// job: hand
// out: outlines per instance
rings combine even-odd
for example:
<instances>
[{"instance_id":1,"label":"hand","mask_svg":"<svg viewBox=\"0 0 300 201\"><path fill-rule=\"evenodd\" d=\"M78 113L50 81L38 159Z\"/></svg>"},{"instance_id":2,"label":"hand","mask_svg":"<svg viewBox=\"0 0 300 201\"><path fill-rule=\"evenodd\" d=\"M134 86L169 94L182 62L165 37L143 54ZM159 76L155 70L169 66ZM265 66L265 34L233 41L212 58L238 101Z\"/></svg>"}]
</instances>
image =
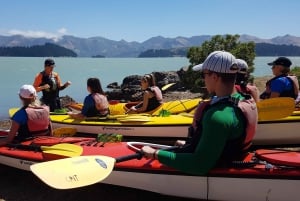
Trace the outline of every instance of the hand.
<instances>
[{"instance_id":1,"label":"hand","mask_svg":"<svg viewBox=\"0 0 300 201\"><path fill-rule=\"evenodd\" d=\"M74 114L73 112L67 112L67 116L68 114L71 118Z\"/></svg>"},{"instance_id":2,"label":"hand","mask_svg":"<svg viewBox=\"0 0 300 201\"><path fill-rule=\"evenodd\" d=\"M44 86L43 84L43 89L50 89L50 85L49 84L45 84Z\"/></svg>"},{"instance_id":3,"label":"hand","mask_svg":"<svg viewBox=\"0 0 300 201\"><path fill-rule=\"evenodd\" d=\"M186 141L182 140L178 140L175 142L175 146L181 147L185 145Z\"/></svg>"},{"instance_id":4,"label":"hand","mask_svg":"<svg viewBox=\"0 0 300 201\"><path fill-rule=\"evenodd\" d=\"M145 158L150 159L154 158L154 154L156 150L156 149L151 148L153 147L148 146L144 146L144 148L143 146L141 150L143 153Z\"/></svg>"},{"instance_id":5,"label":"hand","mask_svg":"<svg viewBox=\"0 0 300 201\"><path fill-rule=\"evenodd\" d=\"M136 112L137 110L133 105L131 108L127 110L125 114L128 114Z\"/></svg>"},{"instance_id":6,"label":"hand","mask_svg":"<svg viewBox=\"0 0 300 201\"><path fill-rule=\"evenodd\" d=\"M131 111L136 111L137 110L135 106L133 106L128 110Z\"/></svg>"},{"instance_id":7,"label":"hand","mask_svg":"<svg viewBox=\"0 0 300 201\"><path fill-rule=\"evenodd\" d=\"M64 84L65 86L66 87L72 84L71 81L68 81Z\"/></svg>"}]
</instances>

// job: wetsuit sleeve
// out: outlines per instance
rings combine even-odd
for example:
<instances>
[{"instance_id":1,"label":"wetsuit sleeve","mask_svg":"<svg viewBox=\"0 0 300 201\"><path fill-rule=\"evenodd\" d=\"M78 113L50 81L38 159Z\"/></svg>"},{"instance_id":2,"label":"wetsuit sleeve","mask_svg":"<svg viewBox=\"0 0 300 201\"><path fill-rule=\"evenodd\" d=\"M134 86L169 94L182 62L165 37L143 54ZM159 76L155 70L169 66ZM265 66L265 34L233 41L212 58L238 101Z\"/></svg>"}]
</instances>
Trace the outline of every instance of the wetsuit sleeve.
<instances>
[{"instance_id":1,"label":"wetsuit sleeve","mask_svg":"<svg viewBox=\"0 0 300 201\"><path fill-rule=\"evenodd\" d=\"M234 132L234 135L240 135L243 133L243 129L240 125L240 122L236 116L233 107L227 107L223 110L218 111L212 108L206 112L203 118L203 126L202 135L194 153L175 153L162 150L158 152L158 157L159 161L166 165L190 174L203 175L207 174L217 163L222 153L228 139Z\"/></svg>"}]
</instances>

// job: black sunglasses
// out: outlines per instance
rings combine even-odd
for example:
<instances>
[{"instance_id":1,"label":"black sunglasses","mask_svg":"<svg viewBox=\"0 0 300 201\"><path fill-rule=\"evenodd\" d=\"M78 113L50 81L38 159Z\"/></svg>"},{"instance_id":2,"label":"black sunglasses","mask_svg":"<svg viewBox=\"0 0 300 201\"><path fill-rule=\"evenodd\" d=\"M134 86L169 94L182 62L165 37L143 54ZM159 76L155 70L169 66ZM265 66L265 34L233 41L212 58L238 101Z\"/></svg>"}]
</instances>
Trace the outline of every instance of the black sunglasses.
<instances>
[{"instance_id":1,"label":"black sunglasses","mask_svg":"<svg viewBox=\"0 0 300 201\"><path fill-rule=\"evenodd\" d=\"M208 72L204 73L206 72L201 72L200 75L202 79L206 79L205 78L206 75L210 75L214 72Z\"/></svg>"}]
</instances>

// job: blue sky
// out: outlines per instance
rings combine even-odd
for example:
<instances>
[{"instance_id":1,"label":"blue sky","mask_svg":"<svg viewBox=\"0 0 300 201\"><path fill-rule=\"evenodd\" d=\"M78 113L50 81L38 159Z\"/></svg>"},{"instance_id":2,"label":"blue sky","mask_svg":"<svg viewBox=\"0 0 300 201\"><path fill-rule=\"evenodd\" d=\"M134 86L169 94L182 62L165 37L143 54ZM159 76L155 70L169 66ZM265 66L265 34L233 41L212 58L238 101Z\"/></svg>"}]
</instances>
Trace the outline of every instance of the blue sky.
<instances>
[{"instance_id":1,"label":"blue sky","mask_svg":"<svg viewBox=\"0 0 300 201\"><path fill-rule=\"evenodd\" d=\"M300 0L225 0L84 0L76 0L72 1L68 0L0 0L1 5L0 18L1 16L0 29L0 35L22 34L27 36L57 38L63 35L71 35L85 38L99 36L118 41L123 39L129 42L134 41L142 42L154 36L160 36L173 38L179 36L189 37L200 35L233 34L248 34L267 39L288 34L296 36L300 36L300 28L299 24L300 16Z\"/></svg>"}]
</instances>

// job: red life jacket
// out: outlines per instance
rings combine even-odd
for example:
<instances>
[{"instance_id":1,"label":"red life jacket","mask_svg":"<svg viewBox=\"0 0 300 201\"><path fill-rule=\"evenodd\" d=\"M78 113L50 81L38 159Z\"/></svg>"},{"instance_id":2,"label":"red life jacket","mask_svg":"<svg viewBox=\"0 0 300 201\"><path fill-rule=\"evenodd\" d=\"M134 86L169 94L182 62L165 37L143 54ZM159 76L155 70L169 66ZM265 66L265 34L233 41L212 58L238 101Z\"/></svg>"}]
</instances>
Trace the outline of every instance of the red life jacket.
<instances>
[{"instance_id":1,"label":"red life jacket","mask_svg":"<svg viewBox=\"0 0 300 201\"><path fill-rule=\"evenodd\" d=\"M230 98L226 98L214 104L226 103L233 106L238 108L242 113L245 118L244 119L246 123L245 134L240 137L239 139L235 139L231 142L229 141L224 150L225 155L229 155L236 151L246 152L251 145L252 144L252 140L254 136L256 131L258 118L257 113L257 109L256 104L253 98L247 95L247 98L241 101L234 99ZM189 140L187 141L188 145L190 143L191 146L186 148L187 152L193 152L197 145L201 137L202 125L202 120L203 116L206 111L210 106L211 101L202 101L198 106L195 112L193 121L192 125L189 129ZM179 152L185 152L184 150Z\"/></svg>"}]
</instances>

